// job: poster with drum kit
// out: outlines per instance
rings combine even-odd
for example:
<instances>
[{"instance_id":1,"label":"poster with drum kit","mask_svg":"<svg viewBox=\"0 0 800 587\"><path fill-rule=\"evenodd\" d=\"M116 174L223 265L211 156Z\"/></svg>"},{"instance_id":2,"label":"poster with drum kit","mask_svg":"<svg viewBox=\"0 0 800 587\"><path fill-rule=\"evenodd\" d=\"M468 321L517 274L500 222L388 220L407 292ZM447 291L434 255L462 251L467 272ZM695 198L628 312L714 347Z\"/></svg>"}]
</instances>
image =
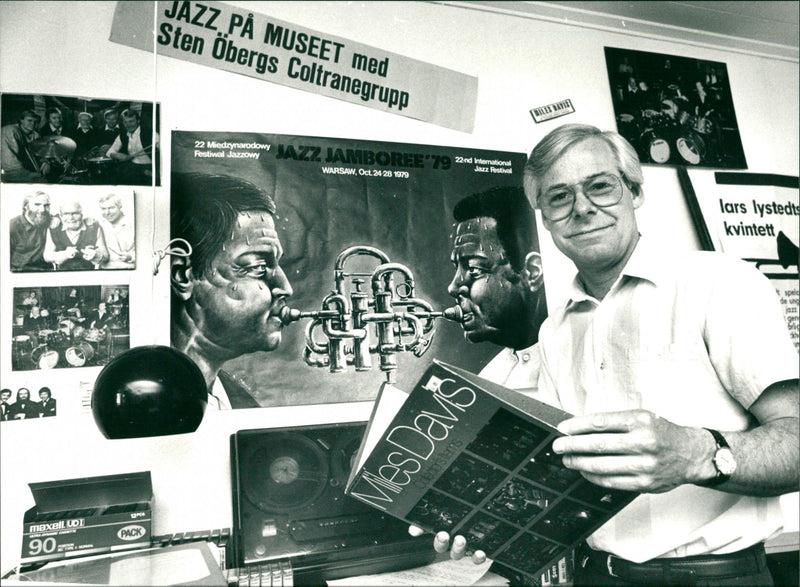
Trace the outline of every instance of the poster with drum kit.
<instances>
[{"instance_id":1,"label":"poster with drum kit","mask_svg":"<svg viewBox=\"0 0 800 587\"><path fill-rule=\"evenodd\" d=\"M85 185L154 185L160 185L160 155L158 146L159 108L157 104L154 112L153 103L120 99L34 94L3 93L0 97L0 137L3 143L2 183L35 183Z\"/></svg>"},{"instance_id":2,"label":"poster with drum kit","mask_svg":"<svg viewBox=\"0 0 800 587\"><path fill-rule=\"evenodd\" d=\"M76 285L56 287L14 287L13 292L13 321L9 330L12 334L11 357L12 371L23 371L102 366L115 356L130 348L128 285Z\"/></svg>"},{"instance_id":3,"label":"poster with drum kit","mask_svg":"<svg viewBox=\"0 0 800 587\"><path fill-rule=\"evenodd\" d=\"M634 146L642 163L662 165L680 165L729 169L748 169L735 113L730 80L726 65L720 62L609 47L605 47L605 56L618 132Z\"/></svg>"},{"instance_id":4,"label":"poster with drum kit","mask_svg":"<svg viewBox=\"0 0 800 587\"><path fill-rule=\"evenodd\" d=\"M3 218L8 218L10 263L11 271L17 273L63 271L127 270L136 268L135 194L132 187L9 185L3 188L3 197L0 207Z\"/></svg>"}]
</instances>

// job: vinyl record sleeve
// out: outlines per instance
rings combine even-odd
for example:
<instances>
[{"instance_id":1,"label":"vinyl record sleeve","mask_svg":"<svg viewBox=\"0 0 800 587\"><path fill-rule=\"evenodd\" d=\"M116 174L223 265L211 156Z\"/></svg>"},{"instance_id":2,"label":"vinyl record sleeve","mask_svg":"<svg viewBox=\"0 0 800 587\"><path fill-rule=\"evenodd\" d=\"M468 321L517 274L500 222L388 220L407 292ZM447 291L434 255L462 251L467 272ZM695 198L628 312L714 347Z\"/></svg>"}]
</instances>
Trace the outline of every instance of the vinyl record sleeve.
<instances>
[{"instance_id":1,"label":"vinyl record sleeve","mask_svg":"<svg viewBox=\"0 0 800 587\"><path fill-rule=\"evenodd\" d=\"M577 472L564 467L560 456L552 451L552 442L561 434L555 427L570 414L436 360L407 396L392 386L384 386L375 407L358 462L345 493L398 518L432 532L444 530L465 536L469 549L480 549L510 572L537 578L574 546L636 497L637 493L603 488L587 481Z\"/></svg>"}]
</instances>

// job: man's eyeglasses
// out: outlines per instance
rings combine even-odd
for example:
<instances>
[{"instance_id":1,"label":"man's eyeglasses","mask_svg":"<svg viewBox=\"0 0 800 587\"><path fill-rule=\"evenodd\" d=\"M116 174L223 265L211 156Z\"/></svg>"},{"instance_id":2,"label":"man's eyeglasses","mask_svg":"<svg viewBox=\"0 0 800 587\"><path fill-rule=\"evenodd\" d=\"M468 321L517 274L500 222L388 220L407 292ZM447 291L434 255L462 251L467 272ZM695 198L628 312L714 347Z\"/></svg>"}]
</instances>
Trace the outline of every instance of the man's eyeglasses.
<instances>
[{"instance_id":1,"label":"man's eyeglasses","mask_svg":"<svg viewBox=\"0 0 800 587\"><path fill-rule=\"evenodd\" d=\"M624 176L620 177L609 173L592 177L582 182L566 186L561 186L549 190L542 194L539 199L540 208L544 217L552 222L562 220L570 216L573 210L576 198L576 187L580 186L583 194L597 207L609 207L615 205L621 200L623 192L622 182L627 181Z\"/></svg>"}]
</instances>

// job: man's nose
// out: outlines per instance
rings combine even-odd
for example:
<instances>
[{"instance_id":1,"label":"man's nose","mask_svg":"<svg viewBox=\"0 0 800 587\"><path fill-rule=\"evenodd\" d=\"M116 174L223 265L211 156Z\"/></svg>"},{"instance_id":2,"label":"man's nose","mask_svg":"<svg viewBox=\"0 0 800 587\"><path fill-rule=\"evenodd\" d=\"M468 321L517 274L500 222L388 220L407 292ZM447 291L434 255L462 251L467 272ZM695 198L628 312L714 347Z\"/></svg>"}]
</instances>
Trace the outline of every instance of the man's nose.
<instances>
[{"instance_id":1,"label":"man's nose","mask_svg":"<svg viewBox=\"0 0 800 587\"><path fill-rule=\"evenodd\" d=\"M585 215L591 213L596 213L598 207L592 202L581 188L575 191L575 201L573 207L573 214L578 215Z\"/></svg>"},{"instance_id":2,"label":"man's nose","mask_svg":"<svg viewBox=\"0 0 800 587\"><path fill-rule=\"evenodd\" d=\"M290 297L293 293L293 289L285 273L282 268L278 267L273 277L272 283L270 285L270 289L274 298L281 297Z\"/></svg>"},{"instance_id":3,"label":"man's nose","mask_svg":"<svg viewBox=\"0 0 800 587\"><path fill-rule=\"evenodd\" d=\"M465 296L468 292L468 288L465 286L463 276L461 269L457 269L453 278L448 286L447 290L449 295L454 298L458 298L460 294Z\"/></svg>"}]
</instances>

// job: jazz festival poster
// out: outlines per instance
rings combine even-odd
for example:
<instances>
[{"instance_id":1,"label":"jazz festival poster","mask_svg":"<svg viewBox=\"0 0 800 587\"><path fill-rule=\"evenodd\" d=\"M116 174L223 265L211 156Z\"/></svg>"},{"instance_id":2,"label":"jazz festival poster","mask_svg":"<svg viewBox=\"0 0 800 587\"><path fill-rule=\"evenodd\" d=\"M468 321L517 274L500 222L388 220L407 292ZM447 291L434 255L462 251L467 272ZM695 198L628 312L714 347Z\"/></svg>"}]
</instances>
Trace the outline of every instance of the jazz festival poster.
<instances>
[{"instance_id":1,"label":"jazz festival poster","mask_svg":"<svg viewBox=\"0 0 800 587\"><path fill-rule=\"evenodd\" d=\"M416 283L413 297L426 301L435 312L454 306L456 301L446 292L455 270L450 258L454 231L453 208L462 197L499 186L521 187L526 154L455 147L380 142L352 139L231 132L174 131L172 135L172 171L232 175L256 184L272 196L278 209L275 222L284 253L280 263L294 291L286 306L303 312L323 310L323 300L338 288L334 272L337 256L350 247L366 246L379 249L391 263L406 266ZM228 361L222 368L243 385L262 407L373 400L386 376L380 369L381 356L371 353L372 369L357 371L348 363L345 372L332 372L329 366L309 366L303 358L309 317L284 326L281 343L276 350L243 355ZM475 344L465 341L460 323L437 317L430 332L423 337L431 341L425 353L397 352L396 385L409 390L434 358L477 372L501 349L491 343ZM378 262L356 256L345 264L345 272L363 261L369 265L360 288L372 296L370 273ZM395 303L406 278L395 273ZM327 336L317 327L312 339L324 346ZM342 350L349 358L353 353L353 340L345 339ZM312 353L311 362L324 362L326 353ZM403 343L414 343L407 336Z\"/></svg>"}]
</instances>

